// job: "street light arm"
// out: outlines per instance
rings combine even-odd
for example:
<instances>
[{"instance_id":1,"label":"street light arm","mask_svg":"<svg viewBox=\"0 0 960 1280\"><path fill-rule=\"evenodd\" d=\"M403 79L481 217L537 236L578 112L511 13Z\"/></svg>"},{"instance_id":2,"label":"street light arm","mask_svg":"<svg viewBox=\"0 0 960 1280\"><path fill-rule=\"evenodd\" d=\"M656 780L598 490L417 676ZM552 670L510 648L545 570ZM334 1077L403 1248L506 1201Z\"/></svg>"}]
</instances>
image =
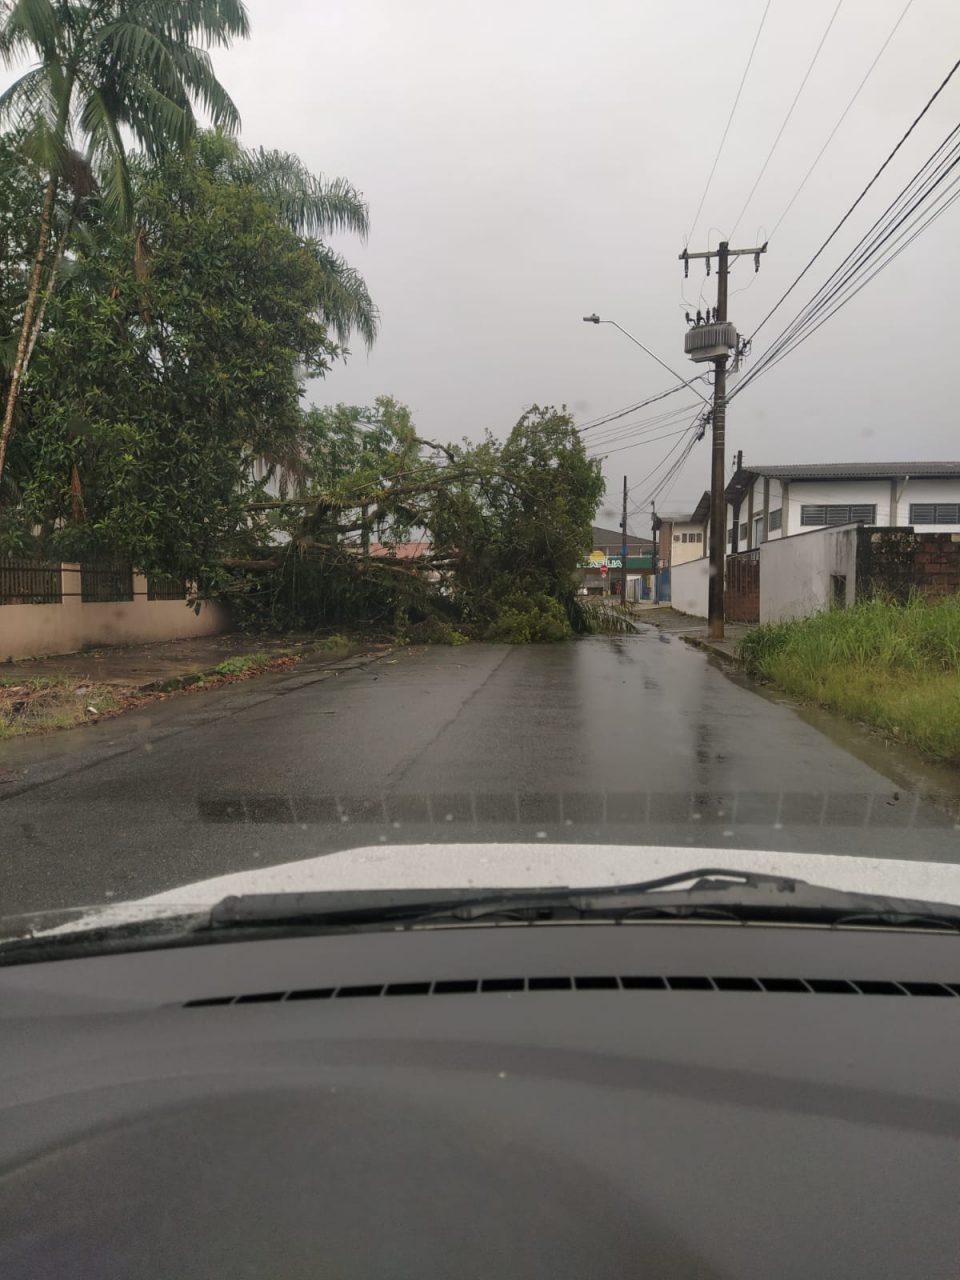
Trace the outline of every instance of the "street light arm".
<instances>
[{"instance_id":1,"label":"street light arm","mask_svg":"<svg viewBox=\"0 0 960 1280\"><path fill-rule=\"evenodd\" d=\"M597 314L583 317L584 321L596 324L610 324L617 329L674 377L678 378L682 384L692 390L711 410L713 406L712 401L705 396L694 386L692 381L685 379L662 360L644 344L632 334L615 321L609 320L602 320Z\"/></svg>"}]
</instances>

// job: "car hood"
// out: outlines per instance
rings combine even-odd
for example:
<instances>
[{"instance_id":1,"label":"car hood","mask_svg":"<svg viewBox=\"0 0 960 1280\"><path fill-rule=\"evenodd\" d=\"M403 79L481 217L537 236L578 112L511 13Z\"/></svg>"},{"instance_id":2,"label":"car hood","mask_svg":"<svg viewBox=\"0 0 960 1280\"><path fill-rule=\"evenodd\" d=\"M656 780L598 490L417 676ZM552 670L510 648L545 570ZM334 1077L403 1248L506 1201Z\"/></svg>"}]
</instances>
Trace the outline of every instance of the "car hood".
<instances>
[{"instance_id":1,"label":"car hood","mask_svg":"<svg viewBox=\"0 0 960 1280\"><path fill-rule=\"evenodd\" d=\"M312 858L250 869L195 882L135 900L50 913L48 922L31 915L28 933L41 934L111 926L207 910L231 895L363 890L554 888L631 884L709 866L795 878L827 888L942 904L960 905L960 865L900 859L875 859L845 855L794 853L692 846L601 845L543 844L447 844L367 846Z\"/></svg>"}]
</instances>

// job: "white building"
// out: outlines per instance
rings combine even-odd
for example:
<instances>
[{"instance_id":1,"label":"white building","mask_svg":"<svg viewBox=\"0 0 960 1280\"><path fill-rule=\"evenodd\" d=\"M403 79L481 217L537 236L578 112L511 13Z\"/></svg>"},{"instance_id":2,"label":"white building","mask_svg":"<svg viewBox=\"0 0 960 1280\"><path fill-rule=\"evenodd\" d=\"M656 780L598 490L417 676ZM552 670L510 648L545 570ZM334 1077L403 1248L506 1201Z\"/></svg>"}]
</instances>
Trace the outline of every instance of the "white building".
<instances>
[{"instance_id":1,"label":"white building","mask_svg":"<svg viewBox=\"0 0 960 1280\"><path fill-rule=\"evenodd\" d=\"M705 491L697 505L692 511L658 512L654 519L654 528L657 534L659 569L664 570L708 555L707 531L711 496Z\"/></svg>"},{"instance_id":2,"label":"white building","mask_svg":"<svg viewBox=\"0 0 960 1280\"><path fill-rule=\"evenodd\" d=\"M736 472L726 487L728 552L751 550L765 542L818 529L857 522L886 527L913 527L922 532L960 532L960 462L824 463L747 466L739 458Z\"/></svg>"}]
</instances>

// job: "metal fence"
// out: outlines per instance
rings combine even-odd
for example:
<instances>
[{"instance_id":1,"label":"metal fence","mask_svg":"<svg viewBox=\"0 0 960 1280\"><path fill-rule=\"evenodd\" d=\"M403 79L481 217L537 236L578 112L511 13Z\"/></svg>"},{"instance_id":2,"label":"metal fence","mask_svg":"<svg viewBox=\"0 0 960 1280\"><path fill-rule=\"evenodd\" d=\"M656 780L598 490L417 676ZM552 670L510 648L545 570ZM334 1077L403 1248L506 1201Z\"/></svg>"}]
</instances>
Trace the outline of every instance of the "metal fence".
<instances>
[{"instance_id":1,"label":"metal fence","mask_svg":"<svg viewBox=\"0 0 960 1280\"><path fill-rule=\"evenodd\" d=\"M111 562L102 561L81 564L81 599L83 603L130 602L134 599L132 566L125 562Z\"/></svg>"},{"instance_id":2,"label":"metal fence","mask_svg":"<svg viewBox=\"0 0 960 1280\"><path fill-rule=\"evenodd\" d=\"M185 579L181 578L148 577L147 584L147 597L149 601L182 601L186 599L187 593L187 584Z\"/></svg>"},{"instance_id":3,"label":"metal fence","mask_svg":"<svg viewBox=\"0 0 960 1280\"><path fill-rule=\"evenodd\" d=\"M0 559L0 605L19 604L62 604L62 585L60 565L28 560Z\"/></svg>"}]
</instances>

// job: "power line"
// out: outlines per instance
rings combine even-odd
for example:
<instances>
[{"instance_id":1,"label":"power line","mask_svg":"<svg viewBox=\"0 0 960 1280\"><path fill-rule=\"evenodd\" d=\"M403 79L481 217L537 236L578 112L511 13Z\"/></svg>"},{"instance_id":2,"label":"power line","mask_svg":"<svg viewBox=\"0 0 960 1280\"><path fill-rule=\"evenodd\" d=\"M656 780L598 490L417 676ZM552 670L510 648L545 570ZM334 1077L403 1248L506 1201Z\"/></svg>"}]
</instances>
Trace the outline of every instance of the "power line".
<instances>
[{"instance_id":1,"label":"power line","mask_svg":"<svg viewBox=\"0 0 960 1280\"><path fill-rule=\"evenodd\" d=\"M908 0L849 101L839 117L796 190L775 224L771 233L771 239L787 215L823 156L860 94L913 4L913 0Z\"/></svg>"},{"instance_id":2,"label":"power line","mask_svg":"<svg viewBox=\"0 0 960 1280\"><path fill-rule=\"evenodd\" d=\"M894 253L889 252L920 220L927 218L910 239L908 244L953 201L931 214L926 210L918 215L885 251L883 247L915 212L927 203L960 163L960 142L953 141L960 132L959 124L947 136L820 288L764 353L759 363L741 382L732 394L736 394L796 345L805 329L809 329L827 307L831 315L868 281L864 281L854 289L853 285L881 255L881 249L887 255L867 279L871 279L908 246L904 245ZM943 201L945 193L941 191L936 198ZM947 188L948 193L956 183L955 179ZM933 165L932 173L924 177Z\"/></svg>"},{"instance_id":3,"label":"power line","mask_svg":"<svg viewBox=\"0 0 960 1280\"><path fill-rule=\"evenodd\" d=\"M688 387L693 382L702 380L708 375L701 375L700 378L691 379L691 383L681 382L642 401L604 415L577 426L577 431L587 431L618 419L665 398Z\"/></svg>"},{"instance_id":4,"label":"power line","mask_svg":"<svg viewBox=\"0 0 960 1280\"><path fill-rule=\"evenodd\" d=\"M689 431L695 432L686 444L682 453L672 464L650 492L634 506L629 514L634 515L648 504L654 500L664 485L679 472L696 443L702 438L701 424L703 413L699 411L679 439L650 472L632 486L630 493L644 485L665 465L670 457L683 443L682 435Z\"/></svg>"},{"instance_id":5,"label":"power line","mask_svg":"<svg viewBox=\"0 0 960 1280\"><path fill-rule=\"evenodd\" d=\"M794 290L822 254L869 192L950 81L960 66L960 59L958 59L922 109L862 191L793 282L758 324L750 336L751 341Z\"/></svg>"},{"instance_id":6,"label":"power line","mask_svg":"<svg viewBox=\"0 0 960 1280\"><path fill-rule=\"evenodd\" d=\"M819 57L821 51L842 5L844 0L838 0L835 8L829 20L811 61L790 106L750 192L727 238L732 239L749 205L787 126L799 99Z\"/></svg>"},{"instance_id":7,"label":"power line","mask_svg":"<svg viewBox=\"0 0 960 1280\"><path fill-rule=\"evenodd\" d=\"M654 437L640 441L631 441L617 448L611 449L601 449L599 453L587 455L594 458L602 457L631 448L656 442L660 440L683 434L690 429L689 425L679 430L666 433L663 435Z\"/></svg>"},{"instance_id":8,"label":"power line","mask_svg":"<svg viewBox=\"0 0 960 1280\"><path fill-rule=\"evenodd\" d=\"M960 190L950 195L960 184L959 172L931 203L932 195L960 165L960 143L940 164L939 170L927 183L926 187L905 210L897 210L843 274L839 272L852 255L848 257L764 353L760 361L731 393L731 399L758 377L778 363L806 340L892 262L928 227L960 198Z\"/></svg>"},{"instance_id":9,"label":"power line","mask_svg":"<svg viewBox=\"0 0 960 1280\"><path fill-rule=\"evenodd\" d=\"M648 434L685 415L698 407L695 403L687 403L667 413L661 414L649 419L643 419L638 422L626 423L610 428L600 436L593 438L588 442L590 448L600 448L619 441Z\"/></svg>"},{"instance_id":10,"label":"power line","mask_svg":"<svg viewBox=\"0 0 960 1280\"><path fill-rule=\"evenodd\" d=\"M698 220L701 213L721 156L754 56L772 1L767 0L740 82L718 149L686 240L687 245L691 241Z\"/></svg>"}]
</instances>

